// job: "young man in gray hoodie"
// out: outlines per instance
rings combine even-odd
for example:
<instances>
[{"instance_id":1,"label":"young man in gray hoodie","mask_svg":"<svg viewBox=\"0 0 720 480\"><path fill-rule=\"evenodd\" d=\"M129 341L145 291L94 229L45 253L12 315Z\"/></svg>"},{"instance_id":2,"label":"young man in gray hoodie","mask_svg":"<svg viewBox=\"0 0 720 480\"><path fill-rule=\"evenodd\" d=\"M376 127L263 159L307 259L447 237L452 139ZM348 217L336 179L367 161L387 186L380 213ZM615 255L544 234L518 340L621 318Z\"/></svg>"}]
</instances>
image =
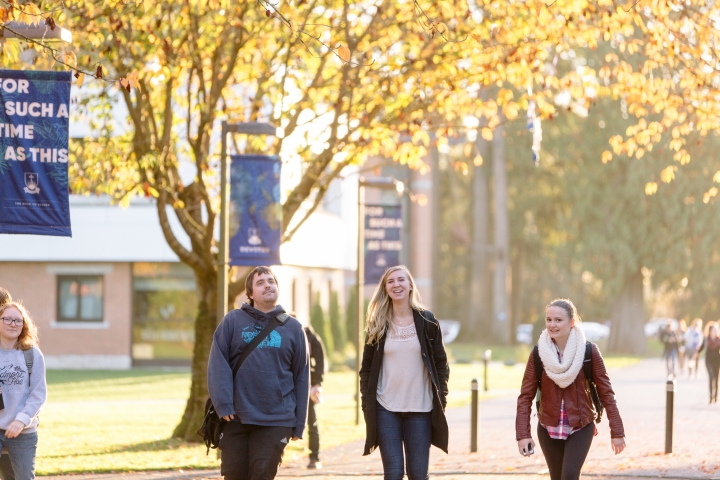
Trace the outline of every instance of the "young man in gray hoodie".
<instances>
[{"instance_id":1,"label":"young man in gray hoodie","mask_svg":"<svg viewBox=\"0 0 720 480\"><path fill-rule=\"evenodd\" d=\"M306 421L309 391L309 362L306 338L301 323L290 316L283 324L277 321L277 316L286 312L277 304L278 294L277 278L268 267L255 267L246 278L246 293L249 301L226 315L215 332L208 365L208 386L211 399L218 414L224 421L220 442L221 458L221 473L226 480L269 480L275 478L285 447L289 441L301 439ZM277 327L248 355L234 379L232 372L236 361L248 344L267 326L269 322L278 322Z\"/></svg>"}]
</instances>

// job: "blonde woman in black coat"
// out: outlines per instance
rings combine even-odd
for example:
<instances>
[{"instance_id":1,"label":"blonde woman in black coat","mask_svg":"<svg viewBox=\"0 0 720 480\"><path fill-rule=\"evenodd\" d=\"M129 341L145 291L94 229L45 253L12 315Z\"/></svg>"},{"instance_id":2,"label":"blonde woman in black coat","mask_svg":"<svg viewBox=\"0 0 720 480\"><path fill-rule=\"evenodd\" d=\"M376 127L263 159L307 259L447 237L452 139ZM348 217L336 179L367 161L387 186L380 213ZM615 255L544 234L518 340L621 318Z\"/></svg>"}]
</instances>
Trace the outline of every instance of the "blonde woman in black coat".
<instances>
[{"instance_id":1,"label":"blonde woman in black coat","mask_svg":"<svg viewBox=\"0 0 720 480\"><path fill-rule=\"evenodd\" d=\"M383 276L368 307L365 344L360 375L362 402L367 434L364 455L370 454L377 446L380 450L385 480L402 480L407 465L408 480L424 480L428 478L430 445L434 445L448 453L448 427L444 412L446 404L449 369L439 324L431 312L422 307L420 296L410 273L405 266L396 266L388 269Z\"/></svg>"}]
</instances>

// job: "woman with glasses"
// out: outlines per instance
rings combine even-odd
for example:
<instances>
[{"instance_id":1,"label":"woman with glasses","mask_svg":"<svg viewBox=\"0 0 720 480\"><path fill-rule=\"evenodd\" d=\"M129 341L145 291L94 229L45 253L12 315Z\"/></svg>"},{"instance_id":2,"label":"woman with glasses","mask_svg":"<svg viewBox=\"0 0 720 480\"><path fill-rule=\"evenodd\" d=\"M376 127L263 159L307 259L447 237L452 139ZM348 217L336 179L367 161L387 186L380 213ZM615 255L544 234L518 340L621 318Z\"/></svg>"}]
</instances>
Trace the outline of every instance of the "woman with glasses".
<instances>
[{"instance_id":1,"label":"woman with glasses","mask_svg":"<svg viewBox=\"0 0 720 480\"><path fill-rule=\"evenodd\" d=\"M17 302L8 302L0 307L0 393L2 400L0 411L0 448L7 447L15 478L19 480L30 480L35 478L35 459L38 439L37 432L39 411L46 401L46 383L44 358L37 345L37 329L31 317L23 305Z\"/></svg>"}]
</instances>

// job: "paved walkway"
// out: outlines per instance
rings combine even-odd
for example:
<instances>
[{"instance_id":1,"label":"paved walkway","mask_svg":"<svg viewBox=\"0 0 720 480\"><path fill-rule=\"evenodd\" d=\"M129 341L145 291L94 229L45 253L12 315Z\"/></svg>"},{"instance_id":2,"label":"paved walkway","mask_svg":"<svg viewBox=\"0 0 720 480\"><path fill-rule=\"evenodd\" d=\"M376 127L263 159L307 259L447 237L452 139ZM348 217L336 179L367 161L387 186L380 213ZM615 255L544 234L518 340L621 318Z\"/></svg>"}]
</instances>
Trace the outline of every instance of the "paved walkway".
<instances>
[{"instance_id":1,"label":"paved walkway","mask_svg":"<svg viewBox=\"0 0 720 480\"><path fill-rule=\"evenodd\" d=\"M628 447L620 456L612 455L608 423L605 418L598 426L599 435L595 439L582 474L594 479L683 478L720 479L720 404L707 405L707 375L704 370L700 380L679 379L676 396L674 454L664 455L665 415L665 389L664 366L661 361L652 359L611 373L626 431ZM479 453L469 453L469 407L447 410L451 435L450 454L446 455L433 447L431 455L431 474L432 478L455 479L481 478L485 479L526 480L547 478L547 469L539 446L534 457L526 458L518 455L514 431L516 396L484 400L480 406L480 426ZM316 480L329 479L338 480L383 475L379 451L367 457L361 456L363 442L354 442L327 450L322 455L324 469L317 471L304 469L305 458L287 462L280 469L279 478L312 477ZM147 480L220 478L217 471L176 471L130 474L79 476L72 477L79 480L115 480L124 479ZM69 477L42 477L48 480Z\"/></svg>"}]
</instances>

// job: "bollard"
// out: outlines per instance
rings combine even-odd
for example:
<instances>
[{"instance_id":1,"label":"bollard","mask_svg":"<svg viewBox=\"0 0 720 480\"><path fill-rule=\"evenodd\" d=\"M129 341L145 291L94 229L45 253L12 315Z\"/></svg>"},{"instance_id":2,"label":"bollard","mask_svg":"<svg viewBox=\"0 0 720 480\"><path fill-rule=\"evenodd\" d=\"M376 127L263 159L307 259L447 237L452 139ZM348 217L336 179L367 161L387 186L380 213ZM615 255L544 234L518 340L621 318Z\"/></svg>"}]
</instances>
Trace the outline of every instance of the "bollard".
<instances>
[{"instance_id":1,"label":"bollard","mask_svg":"<svg viewBox=\"0 0 720 480\"><path fill-rule=\"evenodd\" d=\"M674 411L674 396L676 388L676 381L673 379L668 379L666 383L666 420L665 443L665 454L672 453L673 435Z\"/></svg>"},{"instance_id":2,"label":"bollard","mask_svg":"<svg viewBox=\"0 0 720 480\"><path fill-rule=\"evenodd\" d=\"M471 429L470 450L472 454L478 451L478 379L473 379L471 383Z\"/></svg>"},{"instance_id":3,"label":"bollard","mask_svg":"<svg viewBox=\"0 0 720 480\"><path fill-rule=\"evenodd\" d=\"M491 357L491 349L490 351L489 349L484 352L483 356L484 370L484 390L486 393L489 389L488 384L488 363Z\"/></svg>"}]
</instances>

